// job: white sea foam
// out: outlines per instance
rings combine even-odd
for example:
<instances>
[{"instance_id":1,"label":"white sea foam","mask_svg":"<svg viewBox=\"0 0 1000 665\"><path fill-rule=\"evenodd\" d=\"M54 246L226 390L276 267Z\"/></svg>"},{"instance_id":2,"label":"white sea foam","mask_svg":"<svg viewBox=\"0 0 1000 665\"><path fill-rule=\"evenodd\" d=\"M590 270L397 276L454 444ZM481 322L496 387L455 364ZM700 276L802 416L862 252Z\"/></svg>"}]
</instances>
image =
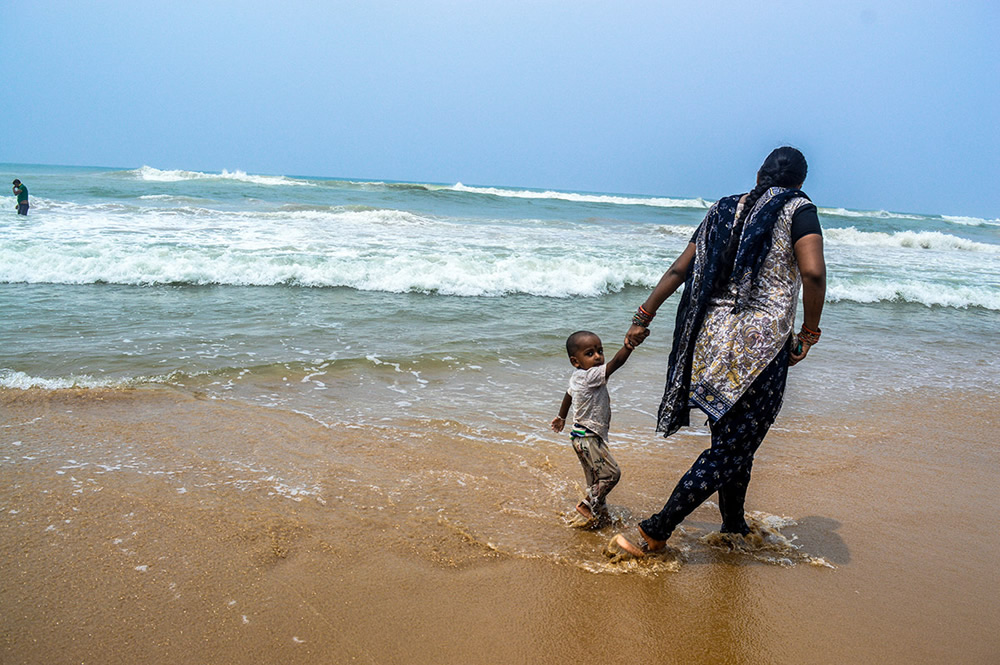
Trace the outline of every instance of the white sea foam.
<instances>
[{"instance_id":1,"label":"white sea foam","mask_svg":"<svg viewBox=\"0 0 1000 665\"><path fill-rule=\"evenodd\" d=\"M143 376L127 378L98 378L88 375L71 375L63 377L44 377L32 376L24 372L7 369L0 369L0 388L8 388L25 390L32 389L55 390L83 388L87 389L128 388L147 383L168 383L178 375L174 373L158 376Z\"/></svg>"},{"instance_id":2,"label":"white sea foam","mask_svg":"<svg viewBox=\"0 0 1000 665\"><path fill-rule=\"evenodd\" d=\"M528 219L466 220L386 208L319 206L293 206L267 212L254 209L219 210L189 205L160 207L108 202L84 203L54 201L49 212L29 225L12 225L0 230L0 283L274 286L345 287L357 290L490 297L519 294L553 297L592 297L618 292L629 286L652 287L695 228L685 224L617 225L611 234L600 222L577 225L569 247L565 222ZM935 231L861 231L854 227L825 229L831 264L830 300L910 302L932 306L997 308L996 267L1000 262L1000 246L967 238ZM586 247L584 261L574 247ZM650 232L660 235L650 243Z\"/></svg>"},{"instance_id":3,"label":"white sea foam","mask_svg":"<svg viewBox=\"0 0 1000 665\"><path fill-rule=\"evenodd\" d=\"M824 235L831 245L841 244L842 245L920 249L951 250L996 253L1000 253L1000 246L978 242L952 235L934 231L900 231L891 233L881 232L860 231L853 226L845 228L832 228L824 230Z\"/></svg>"},{"instance_id":4,"label":"white sea foam","mask_svg":"<svg viewBox=\"0 0 1000 665\"><path fill-rule=\"evenodd\" d=\"M449 252L427 251L420 245L404 249L393 245L369 248L320 246L314 251L290 251L272 247L142 249L117 246L48 248L28 256L9 253L0 246L0 281L11 282L84 284L103 283L138 285L172 284L262 286L347 287L367 291L434 293L461 296L496 296L522 294L550 297L593 297L620 291L629 285L652 287L660 276L654 265L640 259L609 254L591 263L581 262L571 255L544 256L532 250L506 251L456 244ZM958 284L933 279L928 271L920 271L917 279L890 279L863 271L845 271L833 275L828 291L829 301L878 302L906 302L956 308L980 307L1000 311L1000 291L986 284ZM87 376L74 380L79 385L105 385ZM29 378L2 377L7 385L25 383ZM863 277L848 276L859 272Z\"/></svg>"},{"instance_id":5,"label":"white sea foam","mask_svg":"<svg viewBox=\"0 0 1000 665\"><path fill-rule=\"evenodd\" d=\"M827 300L831 302L848 301L862 303L895 302L904 302L918 304L930 307L946 307L964 309L971 307L979 307L990 310L1000 311L1000 294L997 290L984 287L921 282L914 280L886 280L863 279L830 283L827 292Z\"/></svg>"},{"instance_id":6,"label":"white sea foam","mask_svg":"<svg viewBox=\"0 0 1000 665\"><path fill-rule=\"evenodd\" d=\"M90 244L86 246L48 246L44 251L14 252L0 246L0 283L24 283L158 285L165 284L264 286L349 287L364 291L419 292L466 296L495 296L516 293L555 297L594 296L621 290L628 283L651 287L658 275L654 268L623 259L613 259L594 265L579 262L572 256L546 258L530 252L495 252L473 247L457 247L451 253L429 252L419 246L403 251L390 247L348 248L320 247L313 251L283 251L279 248L145 248Z\"/></svg>"},{"instance_id":7,"label":"white sea foam","mask_svg":"<svg viewBox=\"0 0 1000 665\"><path fill-rule=\"evenodd\" d=\"M989 220L975 217L942 215L941 218L950 223L968 226L1000 226L1000 219L995 219Z\"/></svg>"},{"instance_id":8,"label":"white sea foam","mask_svg":"<svg viewBox=\"0 0 1000 665\"><path fill-rule=\"evenodd\" d=\"M252 175L240 170L232 171L224 170L219 174L181 170L162 170L145 165L131 172L139 180L154 182L176 182L192 180L230 180L260 185L277 186L317 186L308 181L280 176Z\"/></svg>"},{"instance_id":9,"label":"white sea foam","mask_svg":"<svg viewBox=\"0 0 1000 665\"><path fill-rule=\"evenodd\" d=\"M67 209L38 225L21 229L9 237L0 236L0 283L109 284L142 285L168 284L266 286L350 287L365 291L420 292L473 296L519 293L548 296L598 295L623 288L626 283L649 285L658 277L654 268L631 253L619 253L612 247L596 249L596 268L559 248L565 239L565 230L540 223L513 225L503 220L472 225L390 209L347 210L297 209L272 212L230 212L186 207L142 210L68 204ZM604 236L599 225L579 236L582 243L593 246Z\"/></svg>"},{"instance_id":10,"label":"white sea foam","mask_svg":"<svg viewBox=\"0 0 1000 665\"><path fill-rule=\"evenodd\" d=\"M850 210L842 208L818 208L819 214L824 215L854 218L922 220L928 219L928 217L920 215L901 213L896 213L883 210L873 211L864 211Z\"/></svg>"},{"instance_id":11,"label":"white sea foam","mask_svg":"<svg viewBox=\"0 0 1000 665\"><path fill-rule=\"evenodd\" d=\"M76 388L99 388L116 387L121 383L111 380L100 380L87 375L52 378L35 377L19 371L0 370L0 387L26 390L33 388L38 388L46 390L54 390Z\"/></svg>"},{"instance_id":12,"label":"white sea foam","mask_svg":"<svg viewBox=\"0 0 1000 665\"><path fill-rule=\"evenodd\" d=\"M449 189L461 192L484 194L503 197L533 199L553 199L586 203L600 203L624 205L637 205L678 208L696 208L705 209L712 204L700 198L687 199L656 197L632 197L613 195L588 194L554 191L517 190L492 187L482 187L468 186L458 183Z\"/></svg>"}]
</instances>

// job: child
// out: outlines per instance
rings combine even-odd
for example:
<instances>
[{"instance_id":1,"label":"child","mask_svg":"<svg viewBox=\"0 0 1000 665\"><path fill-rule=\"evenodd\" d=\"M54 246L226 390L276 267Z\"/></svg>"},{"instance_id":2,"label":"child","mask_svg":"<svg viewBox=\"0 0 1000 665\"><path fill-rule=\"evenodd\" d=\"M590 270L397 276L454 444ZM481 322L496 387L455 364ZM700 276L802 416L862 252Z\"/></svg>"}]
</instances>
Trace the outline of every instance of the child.
<instances>
[{"instance_id":1,"label":"child","mask_svg":"<svg viewBox=\"0 0 1000 665\"><path fill-rule=\"evenodd\" d=\"M585 498L576 506L576 510L590 523L597 516L606 513L605 498L620 479L620 469L611 455L607 445L608 432L611 417L609 392L606 385L608 377L625 363L633 349L623 346L606 365L602 344L598 335L588 331L578 331L569 336L565 345L571 363L576 369L569 379L569 388L563 399L558 416L550 423L553 430L559 433L563 430L570 405L574 406L574 426L571 432L572 445L583 467L588 488Z\"/></svg>"}]
</instances>

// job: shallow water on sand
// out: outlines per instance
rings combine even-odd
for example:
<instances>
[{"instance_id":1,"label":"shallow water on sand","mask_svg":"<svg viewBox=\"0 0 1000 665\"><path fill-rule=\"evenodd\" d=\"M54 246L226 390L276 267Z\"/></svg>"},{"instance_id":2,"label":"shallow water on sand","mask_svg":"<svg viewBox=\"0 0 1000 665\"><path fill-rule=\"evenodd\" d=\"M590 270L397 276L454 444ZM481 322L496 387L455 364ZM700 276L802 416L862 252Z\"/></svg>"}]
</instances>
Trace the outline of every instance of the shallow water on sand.
<instances>
[{"instance_id":1,"label":"shallow water on sand","mask_svg":"<svg viewBox=\"0 0 1000 665\"><path fill-rule=\"evenodd\" d=\"M611 499L614 522L589 532L569 527L567 518L580 492L578 463L561 437L531 439L496 431L489 435L456 421L391 421L381 425L326 425L287 410L196 398L167 387L135 390L3 391L0 448L1 571L5 662L112 662L243 661L252 655L291 662L528 662L614 656L640 647L668 654L665 662L988 662L1000 649L993 627L1000 612L993 556L1000 542L995 514L996 404L974 394L920 395L855 410L850 419L783 414L758 454L748 501L749 516L765 539L735 544L719 538L717 510L709 502L693 514L671 540L670 554L642 561L608 559L606 542L660 505L672 485L708 439L702 430L637 446L623 440L614 450L625 472Z\"/></svg>"}]
</instances>

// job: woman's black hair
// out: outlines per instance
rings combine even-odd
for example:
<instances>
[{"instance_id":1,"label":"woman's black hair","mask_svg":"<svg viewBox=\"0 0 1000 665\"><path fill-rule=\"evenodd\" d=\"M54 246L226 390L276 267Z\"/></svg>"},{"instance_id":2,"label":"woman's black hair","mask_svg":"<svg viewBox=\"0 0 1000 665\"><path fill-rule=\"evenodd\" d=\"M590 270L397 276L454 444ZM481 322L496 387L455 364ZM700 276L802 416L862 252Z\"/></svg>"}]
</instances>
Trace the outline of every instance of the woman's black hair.
<instances>
[{"instance_id":1,"label":"woman's black hair","mask_svg":"<svg viewBox=\"0 0 1000 665\"><path fill-rule=\"evenodd\" d=\"M748 194L741 212L739 221L743 220L753 209L759 198L771 187L798 188L804 182L808 169L806 160L798 149L788 146L775 148L766 158L758 171L758 184Z\"/></svg>"}]
</instances>

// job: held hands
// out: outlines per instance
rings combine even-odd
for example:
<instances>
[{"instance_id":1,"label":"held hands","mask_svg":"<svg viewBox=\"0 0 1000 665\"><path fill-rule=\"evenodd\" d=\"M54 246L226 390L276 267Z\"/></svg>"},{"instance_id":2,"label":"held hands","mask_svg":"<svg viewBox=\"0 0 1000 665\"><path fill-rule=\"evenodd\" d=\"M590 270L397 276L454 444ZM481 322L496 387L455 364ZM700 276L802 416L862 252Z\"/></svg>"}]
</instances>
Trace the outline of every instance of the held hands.
<instances>
[{"instance_id":1,"label":"held hands","mask_svg":"<svg viewBox=\"0 0 1000 665\"><path fill-rule=\"evenodd\" d=\"M630 327L625 336L624 344L628 349L633 350L643 342L650 333L649 329L645 327L634 324L630 326Z\"/></svg>"},{"instance_id":2,"label":"held hands","mask_svg":"<svg viewBox=\"0 0 1000 665\"><path fill-rule=\"evenodd\" d=\"M565 422L565 418L559 417L558 416L551 421L551 427L554 432L561 432L564 428Z\"/></svg>"}]
</instances>

